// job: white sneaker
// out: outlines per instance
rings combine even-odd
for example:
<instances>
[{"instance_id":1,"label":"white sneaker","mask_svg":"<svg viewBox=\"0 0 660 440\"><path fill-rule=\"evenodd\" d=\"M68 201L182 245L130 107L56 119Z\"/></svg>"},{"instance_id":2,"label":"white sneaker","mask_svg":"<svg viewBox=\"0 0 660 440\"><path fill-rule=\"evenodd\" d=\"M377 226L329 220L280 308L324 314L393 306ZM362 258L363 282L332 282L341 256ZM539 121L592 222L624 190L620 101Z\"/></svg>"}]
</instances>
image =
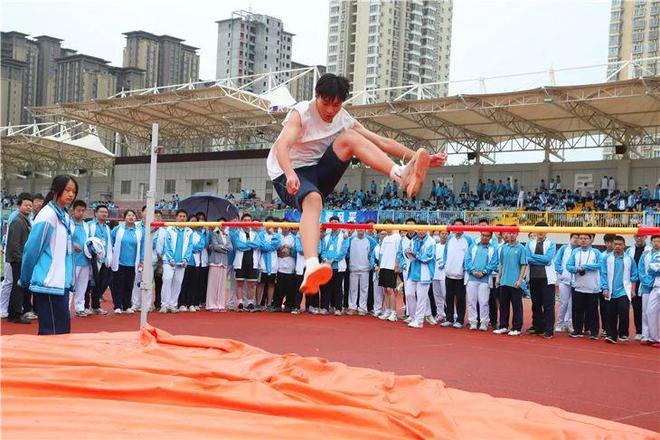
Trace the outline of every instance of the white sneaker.
<instances>
[{"instance_id":1,"label":"white sneaker","mask_svg":"<svg viewBox=\"0 0 660 440\"><path fill-rule=\"evenodd\" d=\"M0 319L4 319L8 318L8 313L0 313Z\"/></svg>"},{"instance_id":2,"label":"white sneaker","mask_svg":"<svg viewBox=\"0 0 660 440\"><path fill-rule=\"evenodd\" d=\"M494 334L498 334L499 335L503 334L508 333L508 329L506 328L501 328L493 331Z\"/></svg>"},{"instance_id":3,"label":"white sneaker","mask_svg":"<svg viewBox=\"0 0 660 440\"><path fill-rule=\"evenodd\" d=\"M133 314L135 313L134 309L130 308L129 308L123 313L129 314Z\"/></svg>"},{"instance_id":4,"label":"white sneaker","mask_svg":"<svg viewBox=\"0 0 660 440\"><path fill-rule=\"evenodd\" d=\"M38 316L33 312L28 312L24 314L24 317L28 319L33 320L38 319Z\"/></svg>"},{"instance_id":5,"label":"white sneaker","mask_svg":"<svg viewBox=\"0 0 660 440\"><path fill-rule=\"evenodd\" d=\"M409 316L407 317L406 317L403 321L408 324L411 324L409 323L413 322L413 318Z\"/></svg>"},{"instance_id":6,"label":"white sneaker","mask_svg":"<svg viewBox=\"0 0 660 440\"><path fill-rule=\"evenodd\" d=\"M114 308L114 314L122 314L122 310L120 308L116 308L115 310Z\"/></svg>"},{"instance_id":7,"label":"white sneaker","mask_svg":"<svg viewBox=\"0 0 660 440\"><path fill-rule=\"evenodd\" d=\"M430 163L430 155L425 149L421 148L415 152L413 157L404 168L401 174L401 187L409 197L416 195L422 186L424 182Z\"/></svg>"},{"instance_id":8,"label":"white sneaker","mask_svg":"<svg viewBox=\"0 0 660 440\"><path fill-rule=\"evenodd\" d=\"M336 311L335 309L334 315L337 316L342 316L343 314L341 310L337 309Z\"/></svg>"},{"instance_id":9,"label":"white sneaker","mask_svg":"<svg viewBox=\"0 0 660 440\"><path fill-rule=\"evenodd\" d=\"M564 331L564 330L563 326L555 326L554 331L556 333L560 333Z\"/></svg>"},{"instance_id":10,"label":"white sneaker","mask_svg":"<svg viewBox=\"0 0 660 440\"><path fill-rule=\"evenodd\" d=\"M180 310L176 307L170 307L168 309L170 314L171 313L178 313L179 311Z\"/></svg>"},{"instance_id":11,"label":"white sneaker","mask_svg":"<svg viewBox=\"0 0 660 440\"><path fill-rule=\"evenodd\" d=\"M328 315L329 313L330 312L326 309L320 309L319 314L322 315Z\"/></svg>"},{"instance_id":12,"label":"white sneaker","mask_svg":"<svg viewBox=\"0 0 660 440\"><path fill-rule=\"evenodd\" d=\"M93 309L89 308L88 308L84 310L88 315L92 315L96 313L95 312Z\"/></svg>"},{"instance_id":13,"label":"white sneaker","mask_svg":"<svg viewBox=\"0 0 660 440\"><path fill-rule=\"evenodd\" d=\"M488 329L488 324L482 324L479 328L480 331L487 331Z\"/></svg>"},{"instance_id":14,"label":"white sneaker","mask_svg":"<svg viewBox=\"0 0 660 440\"><path fill-rule=\"evenodd\" d=\"M391 311L387 319L390 322L397 322L398 320L396 312L394 310L392 311Z\"/></svg>"},{"instance_id":15,"label":"white sneaker","mask_svg":"<svg viewBox=\"0 0 660 440\"><path fill-rule=\"evenodd\" d=\"M423 322L421 322L416 320L412 320L408 325L408 327L413 328L419 328L419 329L423 328Z\"/></svg>"},{"instance_id":16,"label":"white sneaker","mask_svg":"<svg viewBox=\"0 0 660 440\"><path fill-rule=\"evenodd\" d=\"M135 306L130 308L135 312L141 312L141 307L139 306Z\"/></svg>"},{"instance_id":17,"label":"white sneaker","mask_svg":"<svg viewBox=\"0 0 660 440\"><path fill-rule=\"evenodd\" d=\"M454 323L453 323L452 327L458 329L459 329L463 328L463 324L459 323L460 322L456 322Z\"/></svg>"},{"instance_id":18,"label":"white sneaker","mask_svg":"<svg viewBox=\"0 0 660 440\"><path fill-rule=\"evenodd\" d=\"M167 307L161 307L159 311L161 313L168 313L168 311Z\"/></svg>"},{"instance_id":19,"label":"white sneaker","mask_svg":"<svg viewBox=\"0 0 660 440\"><path fill-rule=\"evenodd\" d=\"M310 313L313 314L319 314L319 309L315 307L310 307Z\"/></svg>"},{"instance_id":20,"label":"white sneaker","mask_svg":"<svg viewBox=\"0 0 660 440\"><path fill-rule=\"evenodd\" d=\"M641 334L636 334L634 339L636 340L634 341L641 341L643 338Z\"/></svg>"},{"instance_id":21,"label":"white sneaker","mask_svg":"<svg viewBox=\"0 0 660 440\"><path fill-rule=\"evenodd\" d=\"M365 316L367 315L367 311L362 309L358 309L358 315L361 316Z\"/></svg>"},{"instance_id":22,"label":"white sneaker","mask_svg":"<svg viewBox=\"0 0 660 440\"><path fill-rule=\"evenodd\" d=\"M189 306L188 309L189 312L197 312L197 308L194 306Z\"/></svg>"},{"instance_id":23,"label":"white sneaker","mask_svg":"<svg viewBox=\"0 0 660 440\"><path fill-rule=\"evenodd\" d=\"M477 330L478 327L476 323L472 323L471 325L470 323L469 330Z\"/></svg>"},{"instance_id":24,"label":"white sneaker","mask_svg":"<svg viewBox=\"0 0 660 440\"><path fill-rule=\"evenodd\" d=\"M431 325L437 325L438 323L436 319L431 315L429 315L425 317L426 322Z\"/></svg>"},{"instance_id":25,"label":"white sneaker","mask_svg":"<svg viewBox=\"0 0 660 440\"><path fill-rule=\"evenodd\" d=\"M183 305L178 308L179 313L180 312L187 312L188 310L189 309L185 306Z\"/></svg>"},{"instance_id":26,"label":"white sneaker","mask_svg":"<svg viewBox=\"0 0 660 440\"><path fill-rule=\"evenodd\" d=\"M444 321L441 325L441 327L447 328L452 326L452 323L448 321Z\"/></svg>"},{"instance_id":27,"label":"white sneaker","mask_svg":"<svg viewBox=\"0 0 660 440\"><path fill-rule=\"evenodd\" d=\"M314 267L305 269L305 271L303 280L299 289L300 292L304 294L314 294L319 292L320 286L326 284L332 278L333 272L332 267L326 263L322 263Z\"/></svg>"},{"instance_id":28,"label":"white sneaker","mask_svg":"<svg viewBox=\"0 0 660 440\"><path fill-rule=\"evenodd\" d=\"M389 312L384 312L377 316L378 319L383 320L387 320L389 318L390 314Z\"/></svg>"},{"instance_id":29,"label":"white sneaker","mask_svg":"<svg viewBox=\"0 0 660 440\"><path fill-rule=\"evenodd\" d=\"M508 335L511 336L520 336L521 334L521 332L517 330L512 330L508 332Z\"/></svg>"}]
</instances>

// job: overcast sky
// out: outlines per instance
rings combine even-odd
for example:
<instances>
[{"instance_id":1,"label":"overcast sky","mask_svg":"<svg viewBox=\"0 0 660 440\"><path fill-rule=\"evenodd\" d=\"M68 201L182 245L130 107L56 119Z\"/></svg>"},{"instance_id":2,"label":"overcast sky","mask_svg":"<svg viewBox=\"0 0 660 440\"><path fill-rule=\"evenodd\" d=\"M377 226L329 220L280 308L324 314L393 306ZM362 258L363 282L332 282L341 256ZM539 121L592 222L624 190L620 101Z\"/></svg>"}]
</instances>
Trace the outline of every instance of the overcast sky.
<instances>
[{"instance_id":1,"label":"overcast sky","mask_svg":"<svg viewBox=\"0 0 660 440\"><path fill-rule=\"evenodd\" d=\"M268 14L282 19L286 30L295 34L293 45L293 60L307 64L326 64L328 0L199 0L63 1L51 0L29 1L2 0L1 25L3 31L18 31L35 36L44 34L64 39L63 45L82 53L103 58L118 66L122 64L122 50L125 44L124 32L138 30L159 34L168 34L184 39L186 43L200 48L200 72L202 79L214 79L217 38L217 20L228 18L233 10L250 7L253 12ZM610 2L565 0L544 1L454 0L450 77L451 81L591 65L601 65L607 62L607 51ZM486 91L491 92L549 85L548 75L539 75L486 81ZM605 67L594 68L556 74L557 84L596 82L605 80ZM450 94L479 92L479 82L452 84Z\"/></svg>"}]
</instances>

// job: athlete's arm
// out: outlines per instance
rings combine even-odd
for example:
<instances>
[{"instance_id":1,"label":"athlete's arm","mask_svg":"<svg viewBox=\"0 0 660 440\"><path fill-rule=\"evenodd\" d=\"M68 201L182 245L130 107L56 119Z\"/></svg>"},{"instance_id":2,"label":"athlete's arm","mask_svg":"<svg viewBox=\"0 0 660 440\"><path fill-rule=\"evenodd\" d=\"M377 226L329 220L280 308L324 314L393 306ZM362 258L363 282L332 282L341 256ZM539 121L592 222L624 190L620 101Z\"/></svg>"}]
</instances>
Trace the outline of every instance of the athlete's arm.
<instances>
[{"instance_id":1,"label":"athlete's arm","mask_svg":"<svg viewBox=\"0 0 660 440\"><path fill-rule=\"evenodd\" d=\"M287 179L287 189L289 193L294 194L299 190L300 183L296 174L293 168L289 154L290 149L298 137L302 128L300 114L294 110L289 117L273 147L275 150L276 157L279 165Z\"/></svg>"},{"instance_id":2,"label":"athlete's arm","mask_svg":"<svg viewBox=\"0 0 660 440\"><path fill-rule=\"evenodd\" d=\"M391 155L405 160L409 160L414 156L414 151L393 139L378 135L367 129L360 123L356 121L353 127L353 129L372 142L382 150ZM432 154L430 166L435 167L440 167L444 165L447 157L446 153Z\"/></svg>"}]
</instances>

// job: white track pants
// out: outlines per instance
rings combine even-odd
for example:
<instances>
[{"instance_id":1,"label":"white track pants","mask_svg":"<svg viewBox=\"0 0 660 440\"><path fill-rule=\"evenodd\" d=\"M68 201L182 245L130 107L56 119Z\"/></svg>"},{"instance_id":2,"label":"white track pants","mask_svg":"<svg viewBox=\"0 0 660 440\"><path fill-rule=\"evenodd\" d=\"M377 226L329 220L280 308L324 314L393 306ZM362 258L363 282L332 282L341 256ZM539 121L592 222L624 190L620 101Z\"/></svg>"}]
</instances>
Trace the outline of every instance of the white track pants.
<instances>
[{"instance_id":1,"label":"white track pants","mask_svg":"<svg viewBox=\"0 0 660 440\"><path fill-rule=\"evenodd\" d=\"M173 308L177 307L178 300L185 271L185 267L177 266L174 268L169 264L163 264L163 273L162 277L163 283L161 293L161 307Z\"/></svg>"},{"instance_id":2,"label":"white track pants","mask_svg":"<svg viewBox=\"0 0 660 440\"><path fill-rule=\"evenodd\" d=\"M489 312L489 306L490 288L487 282L468 281L466 288L468 319L469 324L474 325L482 324L488 325L490 319ZM478 314L477 311L477 307L479 307L479 314L480 322L477 321Z\"/></svg>"},{"instance_id":3,"label":"white track pants","mask_svg":"<svg viewBox=\"0 0 660 440\"><path fill-rule=\"evenodd\" d=\"M349 309L355 310L358 309L366 312L367 308L367 302L369 278L369 272L350 272L349 289L349 300L348 305ZM359 293L359 305L358 302L358 291Z\"/></svg>"}]
</instances>

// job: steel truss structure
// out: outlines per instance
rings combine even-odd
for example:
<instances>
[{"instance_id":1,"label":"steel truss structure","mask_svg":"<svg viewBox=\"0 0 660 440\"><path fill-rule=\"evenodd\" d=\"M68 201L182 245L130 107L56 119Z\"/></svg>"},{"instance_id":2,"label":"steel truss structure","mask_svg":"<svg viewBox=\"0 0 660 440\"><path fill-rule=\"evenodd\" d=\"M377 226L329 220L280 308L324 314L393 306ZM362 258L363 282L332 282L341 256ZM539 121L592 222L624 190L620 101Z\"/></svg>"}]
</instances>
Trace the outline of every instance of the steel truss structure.
<instances>
[{"instance_id":1,"label":"steel truss structure","mask_svg":"<svg viewBox=\"0 0 660 440\"><path fill-rule=\"evenodd\" d=\"M18 176L24 178L31 173L39 174L48 177L52 177L52 172L67 170L75 174L78 170L88 170L103 174L107 169L112 167L115 156L104 147L95 129L76 121L65 121L57 123L45 123L3 127L0 128L1 154L3 172L12 172Z\"/></svg>"},{"instance_id":2,"label":"steel truss structure","mask_svg":"<svg viewBox=\"0 0 660 440\"><path fill-rule=\"evenodd\" d=\"M564 161L565 149L597 148L621 144L627 147L627 155L632 158L646 157L650 146L658 146L660 137L660 76L646 78L582 85L541 87L529 90L487 94L464 94L448 97L430 98L431 84L406 86L404 91L389 101L358 104L365 91L356 91L345 105L350 113L369 129L415 147L423 147L452 154L473 154L477 161L486 160L494 162L496 152L543 151L547 160L552 156ZM208 149L259 148L269 147L279 134L286 111L278 108L264 96L249 91L254 84L267 82L272 90L285 87L309 75L318 76L316 69L312 67L258 75L123 92L114 97L91 102L64 104L32 109L35 116L42 118L74 120L120 133L133 143L148 144L152 123L159 123L161 140L166 144L205 140ZM400 88L384 89L389 97Z\"/></svg>"}]
</instances>

